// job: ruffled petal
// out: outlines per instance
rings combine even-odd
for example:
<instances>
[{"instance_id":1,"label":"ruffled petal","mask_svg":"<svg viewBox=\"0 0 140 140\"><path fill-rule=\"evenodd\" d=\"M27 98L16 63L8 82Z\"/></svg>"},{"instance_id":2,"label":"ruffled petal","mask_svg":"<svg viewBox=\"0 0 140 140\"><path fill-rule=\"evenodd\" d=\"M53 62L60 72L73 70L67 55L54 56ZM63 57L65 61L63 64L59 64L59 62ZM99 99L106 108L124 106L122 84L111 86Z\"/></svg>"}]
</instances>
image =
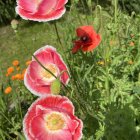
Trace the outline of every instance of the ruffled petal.
<instances>
[{"instance_id":1,"label":"ruffled petal","mask_svg":"<svg viewBox=\"0 0 140 140\"><path fill-rule=\"evenodd\" d=\"M20 8L25 10L29 12L31 14L35 13L37 10L38 5L37 0L18 0L17 2L17 6L18 4ZM40 1L41 3L41 0Z\"/></svg>"},{"instance_id":2,"label":"ruffled petal","mask_svg":"<svg viewBox=\"0 0 140 140\"><path fill-rule=\"evenodd\" d=\"M61 75L60 80L65 84L67 84L69 80L69 77L68 72L67 74L68 70L68 69L65 63L62 58L59 54L54 54L53 56L54 62L57 66L59 69L60 73L63 71L67 71L67 72L65 72Z\"/></svg>"},{"instance_id":3,"label":"ruffled petal","mask_svg":"<svg viewBox=\"0 0 140 140\"><path fill-rule=\"evenodd\" d=\"M51 93L50 86L51 85L37 85L36 82L32 81L32 80L28 74L27 73L26 71L24 78L24 83L28 90L32 93L38 96L45 96Z\"/></svg>"},{"instance_id":4,"label":"ruffled petal","mask_svg":"<svg viewBox=\"0 0 140 140\"><path fill-rule=\"evenodd\" d=\"M56 9L59 9L65 5L68 1L69 0L58 0L57 2Z\"/></svg>"},{"instance_id":5,"label":"ruffled petal","mask_svg":"<svg viewBox=\"0 0 140 140\"><path fill-rule=\"evenodd\" d=\"M57 109L59 111L63 111L67 112L71 114L74 114L74 107L71 101L69 100L68 99L68 98L57 95L58 96L51 95L49 96L46 97L48 98L43 98L40 100L39 100L37 104L41 105L43 108L49 108L47 107L54 109L54 110Z\"/></svg>"},{"instance_id":6,"label":"ruffled petal","mask_svg":"<svg viewBox=\"0 0 140 140\"><path fill-rule=\"evenodd\" d=\"M72 53L76 53L81 49L82 45L81 41L75 41L74 43L74 47L72 49Z\"/></svg>"},{"instance_id":7,"label":"ruffled petal","mask_svg":"<svg viewBox=\"0 0 140 140\"><path fill-rule=\"evenodd\" d=\"M38 14L41 15L47 15L51 13L52 11L56 10L57 0L43 0L39 6L38 10ZM63 4L63 6L64 6L64 5Z\"/></svg>"},{"instance_id":8,"label":"ruffled petal","mask_svg":"<svg viewBox=\"0 0 140 140\"><path fill-rule=\"evenodd\" d=\"M83 123L81 120L76 117L76 119L79 123L79 124L76 129L75 132L74 137L73 135L73 140L81 140L82 139L82 135Z\"/></svg>"},{"instance_id":9,"label":"ruffled petal","mask_svg":"<svg viewBox=\"0 0 140 140\"><path fill-rule=\"evenodd\" d=\"M62 16L65 12L66 11L65 7L63 7L57 10L53 11L49 14L45 15L39 15L38 13L32 14L29 12L23 9L18 6L16 7L16 11L23 19L27 20L31 20L36 21L43 22L59 19L61 16L62 18Z\"/></svg>"},{"instance_id":10,"label":"ruffled petal","mask_svg":"<svg viewBox=\"0 0 140 140\"><path fill-rule=\"evenodd\" d=\"M76 32L78 37L82 37L88 35L90 36L95 32L92 26L82 26L78 28L77 27Z\"/></svg>"},{"instance_id":11,"label":"ruffled petal","mask_svg":"<svg viewBox=\"0 0 140 140\"><path fill-rule=\"evenodd\" d=\"M40 65L39 66L38 62L34 61L32 61L29 66L27 70L28 73L33 81L36 81L36 79L40 79L41 77L41 69L42 69Z\"/></svg>"},{"instance_id":12,"label":"ruffled petal","mask_svg":"<svg viewBox=\"0 0 140 140\"><path fill-rule=\"evenodd\" d=\"M37 140L43 140L48 139L48 135L50 134L47 133L47 129L45 125L46 124L44 119L43 116L39 116L41 115L34 117L31 121L29 129L29 133L30 132L33 137L34 135L34 139Z\"/></svg>"}]
</instances>

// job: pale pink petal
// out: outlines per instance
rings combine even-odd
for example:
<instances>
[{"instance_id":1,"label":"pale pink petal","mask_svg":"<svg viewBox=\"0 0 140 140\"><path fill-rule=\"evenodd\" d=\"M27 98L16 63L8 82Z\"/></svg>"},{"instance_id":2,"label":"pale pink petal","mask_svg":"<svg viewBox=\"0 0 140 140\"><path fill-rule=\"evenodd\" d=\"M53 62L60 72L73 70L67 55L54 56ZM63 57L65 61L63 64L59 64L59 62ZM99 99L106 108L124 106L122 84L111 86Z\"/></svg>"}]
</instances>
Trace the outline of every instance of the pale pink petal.
<instances>
[{"instance_id":1,"label":"pale pink petal","mask_svg":"<svg viewBox=\"0 0 140 140\"><path fill-rule=\"evenodd\" d=\"M51 46L47 45L43 47L42 47L36 51L35 51L34 55L36 55L40 54L40 53L45 51L48 52L56 52L56 48L55 48ZM34 60L34 59L33 58L33 60Z\"/></svg>"},{"instance_id":2,"label":"pale pink petal","mask_svg":"<svg viewBox=\"0 0 140 140\"><path fill-rule=\"evenodd\" d=\"M39 104L43 105L41 106L45 108L46 108L50 107L55 108L60 111L64 111L63 110L68 112L69 113L74 114L74 107L71 101L69 100L67 99L69 98L58 96L54 96L50 95L52 96L47 96L47 98L45 98L41 100L40 100Z\"/></svg>"},{"instance_id":3,"label":"pale pink petal","mask_svg":"<svg viewBox=\"0 0 140 140\"><path fill-rule=\"evenodd\" d=\"M43 117L41 116L36 116L38 117L34 117L31 122L30 128L29 132L30 130L30 132L34 137L34 139L39 140L72 140L72 136L70 131L66 130L61 130L57 132L52 132L54 133L49 132L46 127L46 123Z\"/></svg>"},{"instance_id":4,"label":"pale pink petal","mask_svg":"<svg viewBox=\"0 0 140 140\"><path fill-rule=\"evenodd\" d=\"M29 129L30 134L35 137L33 138L36 140L43 140L48 139L48 135L47 130L45 124L46 124L44 118L41 116L37 116L35 117L31 120L31 121Z\"/></svg>"},{"instance_id":5,"label":"pale pink petal","mask_svg":"<svg viewBox=\"0 0 140 140\"><path fill-rule=\"evenodd\" d=\"M45 108L41 105L36 105L36 115L41 115L46 114L44 115L52 113L53 112L52 109L48 108Z\"/></svg>"},{"instance_id":6,"label":"pale pink petal","mask_svg":"<svg viewBox=\"0 0 140 140\"><path fill-rule=\"evenodd\" d=\"M46 65L44 64L50 63L54 63L51 52L47 51L43 51L41 52L37 52L39 53L35 55L36 57L39 61L40 62L42 63L40 64Z\"/></svg>"},{"instance_id":7,"label":"pale pink petal","mask_svg":"<svg viewBox=\"0 0 140 140\"><path fill-rule=\"evenodd\" d=\"M64 84L67 84L69 80L69 75L68 74L69 72L68 72L68 69L65 63L64 62L60 55L56 54L53 55L53 58L54 58L54 63L57 65L60 71L60 74L62 71L67 71L67 72L65 72L61 75L60 79L61 79L61 80ZM68 72L68 73L67 72Z\"/></svg>"},{"instance_id":8,"label":"pale pink petal","mask_svg":"<svg viewBox=\"0 0 140 140\"><path fill-rule=\"evenodd\" d=\"M41 78L41 73L40 73L42 68L41 67L38 63L39 62L33 61L32 61L29 66L27 70L27 72L30 76L32 79L32 80L36 81L34 80L39 79Z\"/></svg>"},{"instance_id":9,"label":"pale pink petal","mask_svg":"<svg viewBox=\"0 0 140 140\"><path fill-rule=\"evenodd\" d=\"M83 122L79 119L76 117L76 119L79 123L79 124L76 130L75 129L75 133L73 139L74 140L81 140L82 136Z\"/></svg>"},{"instance_id":10,"label":"pale pink petal","mask_svg":"<svg viewBox=\"0 0 140 140\"><path fill-rule=\"evenodd\" d=\"M42 15L46 15L51 13L52 11L57 10L55 8L57 4L57 1L59 0L43 0L39 6L38 10L38 14ZM63 4L62 8L64 6Z\"/></svg>"},{"instance_id":11,"label":"pale pink petal","mask_svg":"<svg viewBox=\"0 0 140 140\"><path fill-rule=\"evenodd\" d=\"M32 14L36 12L37 8L37 2L36 1L38 0L18 0L17 3L21 9L23 9L29 12L29 13L33 13Z\"/></svg>"},{"instance_id":12,"label":"pale pink petal","mask_svg":"<svg viewBox=\"0 0 140 140\"><path fill-rule=\"evenodd\" d=\"M65 113L66 119L67 123L66 121L68 129L71 133L72 135L75 134L75 130L76 130L79 124L79 123L76 119L75 121L75 116L69 115L69 116L66 114Z\"/></svg>"},{"instance_id":13,"label":"pale pink petal","mask_svg":"<svg viewBox=\"0 0 140 140\"><path fill-rule=\"evenodd\" d=\"M37 85L36 82L32 81L32 80L28 74L26 72L24 78L24 83L28 90L32 92L30 93L32 93L38 96L45 96L49 94L50 94L50 85Z\"/></svg>"},{"instance_id":14,"label":"pale pink petal","mask_svg":"<svg viewBox=\"0 0 140 140\"><path fill-rule=\"evenodd\" d=\"M73 140L72 137L71 133L69 132L71 131L65 130L61 130L60 132L56 133L53 134L53 139L48 139L51 140Z\"/></svg>"},{"instance_id":15,"label":"pale pink petal","mask_svg":"<svg viewBox=\"0 0 140 140\"><path fill-rule=\"evenodd\" d=\"M58 0L56 7L56 9L59 9L65 5L68 1L69 0Z\"/></svg>"},{"instance_id":16,"label":"pale pink petal","mask_svg":"<svg viewBox=\"0 0 140 140\"><path fill-rule=\"evenodd\" d=\"M16 7L16 11L23 19L28 20L28 19L31 20L35 21L44 22L52 20L59 19L61 16L62 18L62 16L65 12L66 11L65 7L63 7L60 9L56 10L51 13L47 15L32 14L31 13L26 11L26 10L23 9L18 6Z\"/></svg>"}]
</instances>

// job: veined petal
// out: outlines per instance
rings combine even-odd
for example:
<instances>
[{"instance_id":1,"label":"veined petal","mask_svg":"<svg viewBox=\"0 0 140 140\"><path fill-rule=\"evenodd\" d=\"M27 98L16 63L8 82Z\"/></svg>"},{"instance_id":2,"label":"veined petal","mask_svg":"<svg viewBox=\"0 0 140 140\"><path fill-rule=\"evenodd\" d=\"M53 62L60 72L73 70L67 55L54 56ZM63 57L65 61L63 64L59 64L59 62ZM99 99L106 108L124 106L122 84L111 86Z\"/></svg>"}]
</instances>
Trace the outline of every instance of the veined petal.
<instances>
[{"instance_id":1,"label":"veined petal","mask_svg":"<svg viewBox=\"0 0 140 140\"><path fill-rule=\"evenodd\" d=\"M28 11L28 12L33 14L34 13L37 11L37 7L38 5L37 0L18 0L17 2L17 6L18 4L20 8L25 10ZM41 1L42 0L40 0L40 1Z\"/></svg>"},{"instance_id":2,"label":"veined petal","mask_svg":"<svg viewBox=\"0 0 140 140\"><path fill-rule=\"evenodd\" d=\"M56 9L59 9L65 5L68 1L69 0L58 0L57 2Z\"/></svg>"},{"instance_id":3,"label":"veined petal","mask_svg":"<svg viewBox=\"0 0 140 140\"><path fill-rule=\"evenodd\" d=\"M43 0L39 6L38 10L38 14L43 15L47 15L51 13L52 11L57 10L55 8L57 4L57 0ZM63 4L63 6L64 6L64 5Z\"/></svg>"},{"instance_id":4,"label":"veined petal","mask_svg":"<svg viewBox=\"0 0 140 140\"><path fill-rule=\"evenodd\" d=\"M28 74L26 73L28 72L25 72L24 81L24 83L28 90L31 91L32 94L39 96L45 96L49 94L50 94L50 85L35 85L37 84L33 81L32 80Z\"/></svg>"}]
</instances>

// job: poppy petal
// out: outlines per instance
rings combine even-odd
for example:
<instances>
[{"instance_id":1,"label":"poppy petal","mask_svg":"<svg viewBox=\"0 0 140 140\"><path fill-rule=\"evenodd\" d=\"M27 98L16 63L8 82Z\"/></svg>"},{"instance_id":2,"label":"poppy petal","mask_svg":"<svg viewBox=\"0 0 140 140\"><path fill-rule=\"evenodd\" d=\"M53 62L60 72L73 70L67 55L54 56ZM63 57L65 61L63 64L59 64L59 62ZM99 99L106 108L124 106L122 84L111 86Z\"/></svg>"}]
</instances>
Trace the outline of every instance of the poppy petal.
<instances>
[{"instance_id":1,"label":"poppy petal","mask_svg":"<svg viewBox=\"0 0 140 140\"><path fill-rule=\"evenodd\" d=\"M36 12L37 10L37 1L35 0L18 0L17 2L17 6L18 4L20 8L23 9L24 9L30 13L32 13L32 14Z\"/></svg>"},{"instance_id":2,"label":"poppy petal","mask_svg":"<svg viewBox=\"0 0 140 140\"><path fill-rule=\"evenodd\" d=\"M63 7L54 11L49 14L45 15L39 15L39 13L32 14L29 12L23 9L18 6L16 7L16 11L22 18L26 20L30 20L42 22L46 22L47 21L59 19L61 16L62 18L62 16L65 12L66 11L65 7Z\"/></svg>"},{"instance_id":3,"label":"poppy petal","mask_svg":"<svg viewBox=\"0 0 140 140\"><path fill-rule=\"evenodd\" d=\"M65 5L68 1L69 0L58 0L56 7L56 9L59 9Z\"/></svg>"},{"instance_id":4,"label":"poppy petal","mask_svg":"<svg viewBox=\"0 0 140 140\"><path fill-rule=\"evenodd\" d=\"M28 72L25 72L24 81L24 83L28 90L31 91L32 94L39 96L45 96L49 94L50 94L50 86L48 85L35 85L37 84L33 81L32 80L28 74L26 73Z\"/></svg>"},{"instance_id":5,"label":"poppy petal","mask_svg":"<svg viewBox=\"0 0 140 140\"><path fill-rule=\"evenodd\" d=\"M57 0L43 0L39 6L38 10L38 14L42 15L46 15L51 13L52 11L57 10L55 8L57 4ZM63 4L63 6L64 6L64 5Z\"/></svg>"}]
</instances>

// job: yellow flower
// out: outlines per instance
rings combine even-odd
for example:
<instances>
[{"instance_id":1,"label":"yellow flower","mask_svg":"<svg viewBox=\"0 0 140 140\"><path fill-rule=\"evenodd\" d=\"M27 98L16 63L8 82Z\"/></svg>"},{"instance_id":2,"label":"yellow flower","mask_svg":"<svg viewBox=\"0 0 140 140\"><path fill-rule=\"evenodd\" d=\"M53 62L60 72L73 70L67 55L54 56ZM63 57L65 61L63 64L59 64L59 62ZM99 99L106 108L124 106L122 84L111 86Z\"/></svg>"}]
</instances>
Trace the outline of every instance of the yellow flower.
<instances>
[{"instance_id":1,"label":"yellow flower","mask_svg":"<svg viewBox=\"0 0 140 140\"><path fill-rule=\"evenodd\" d=\"M15 60L12 62L13 66L18 66L19 65L19 61L17 60Z\"/></svg>"},{"instance_id":2,"label":"yellow flower","mask_svg":"<svg viewBox=\"0 0 140 140\"><path fill-rule=\"evenodd\" d=\"M7 70L7 74L10 75L14 70L14 68L13 67L9 67Z\"/></svg>"},{"instance_id":3,"label":"yellow flower","mask_svg":"<svg viewBox=\"0 0 140 140\"><path fill-rule=\"evenodd\" d=\"M106 64L103 62L105 61L98 61L97 64L102 65Z\"/></svg>"},{"instance_id":4,"label":"yellow flower","mask_svg":"<svg viewBox=\"0 0 140 140\"><path fill-rule=\"evenodd\" d=\"M12 90L13 89L9 86L10 87L7 87L4 91L5 94L9 94Z\"/></svg>"}]
</instances>

